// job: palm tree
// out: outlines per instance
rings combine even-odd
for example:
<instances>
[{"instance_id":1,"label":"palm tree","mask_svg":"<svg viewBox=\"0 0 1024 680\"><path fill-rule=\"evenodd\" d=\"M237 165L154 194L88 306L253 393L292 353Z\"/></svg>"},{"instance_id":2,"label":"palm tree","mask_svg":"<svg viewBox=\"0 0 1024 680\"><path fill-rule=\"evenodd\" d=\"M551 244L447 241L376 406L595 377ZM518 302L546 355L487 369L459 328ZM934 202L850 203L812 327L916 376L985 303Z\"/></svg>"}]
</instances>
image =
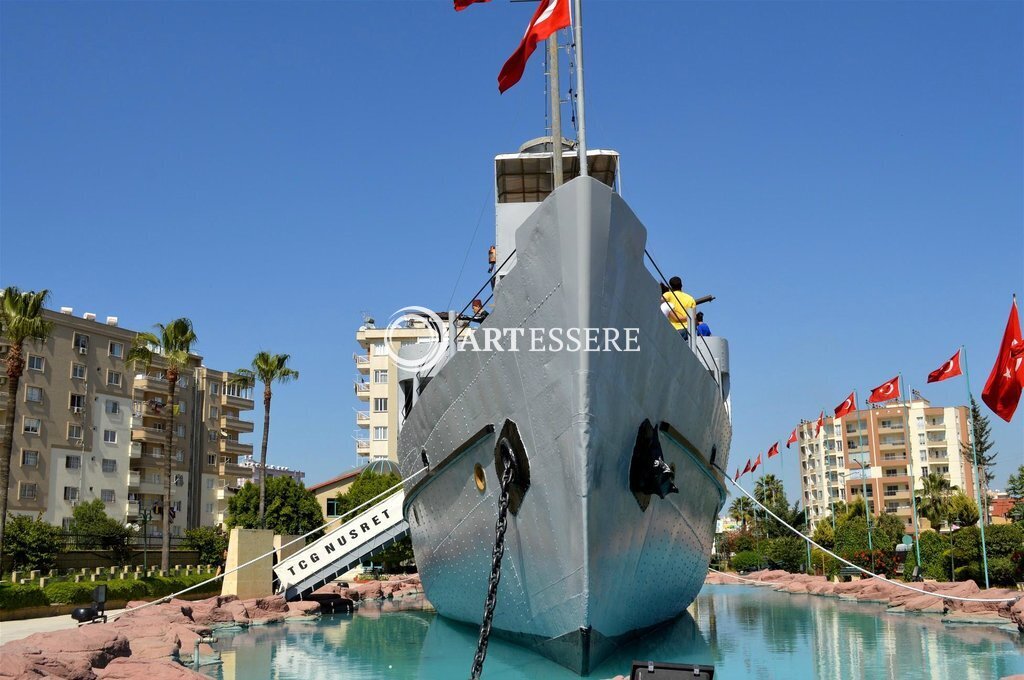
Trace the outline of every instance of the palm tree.
<instances>
[{"instance_id":1,"label":"palm tree","mask_svg":"<svg viewBox=\"0 0 1024 680\"><path fill-rule=\"evenodd\" d=\"M948 479L941 474L932 472L922 478L922 488L920 494L916 499L919 513L927 518L936 531L948 516L949 508L949 500L952 493L957 487L951 485Z\"/></svg>"},{"instance_id":2,"label":"palm tree","mask_svg":"<svg viewBox=\"0 0 1024 680\"><path fill-rule=\"evenodd\" d=\"M178 410L175 403L175 391L180 374L188 368L192 346L198 341L190 320L184 317L176 319L167 325L157 324L159 335L147 332L139 333L134 339L127 356L127 363L134 367L142 366L148 371L156 356L160 357L164 375L169 385L170 425L167 429L166 442L167 447L165 469L161 550L161 570L169 570L170 531L170 518L173 470L172 459L175 419Z\"/></svg>"},{"instance_id":3,"label":"palm tree","mask_svg":"<svg viewBox=\"0 0 1024 680\"><path fill-rule=\"evenodd\" d=\"M261 350L251 362L251 368L242 368L237 370L231 382L249 388L253 387L257 380L264 384L264 422L261 447L259 491L259 515L260 527L263 528L265 511L265 490L267 453L269 436L272 392L271 387L273 382L286 383L299 377L299 372L287 366L290 354L271 354Z\"/></svg>"},{"instance_id":4,"label":"palm tree","mask_svg":"<svg viewBox=\"0 0 1024 680\"><path fill-rule=\"evenodd\" d=\"M2 554L8 503L8 491L10 484L10 467L18 390L25 364L23 345L26 340L44 341L50 334L53 324L43 318L43 307L49 296L49 290L21 292L16 286L9 286L0 295L0 335L5 336L10 347L6 356L7 384L7 406L3 432L0 438L0 554Z\"/></svg>"},{"instance_id":5,"label":"palm tree","mask_svg":"<svg viewBox=\"0 0 1024 680\"><path fill-rule=\"evenodd\" d=\"M779 504L780 498L786 503L785 495L782 481L773 474L766 474L756 481L754 493L754 497L761 503L768 506L773 507Z\"/></svg>"},{"instance_id":6,"label":"palm tree","mask_svg":"<svg viewBox=\"0 0 1024 680\"><path fill-rule=\"evenodd\" d=\"M740 522L745 530L748 520L753 520L754 512L754 504L749 498L742 496L736 498L729 507L729 516L736 521Z\"/></svg>"}]
</instances>

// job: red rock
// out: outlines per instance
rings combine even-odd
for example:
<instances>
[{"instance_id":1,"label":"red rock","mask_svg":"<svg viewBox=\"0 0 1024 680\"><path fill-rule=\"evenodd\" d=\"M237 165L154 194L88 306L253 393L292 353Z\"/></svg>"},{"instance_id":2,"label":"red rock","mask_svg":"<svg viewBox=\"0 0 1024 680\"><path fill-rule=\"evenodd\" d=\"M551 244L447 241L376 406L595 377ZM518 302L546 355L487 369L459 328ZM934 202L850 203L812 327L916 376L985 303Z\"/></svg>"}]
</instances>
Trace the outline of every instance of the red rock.
<instances>
[{"instance_id":1,"label":"red rock","mask_svg":"<svg viewBox=\"0 0 1024 680\"><path fill-rule=\"evenodd\" d=\"M150 680L206 680L205 676L195 672L175 662L167 660L142 660L134 658L117 658L104 668L95 670L96 677L106 680L136 680L141 677Z\"/></svg>"},{"instance_id":2,"label":"red rock","mask_svg":"<svg viewBox=\"0 0 1024 680\"><path fill-rule=\"evenodd\" d=\"M1022 598L1013 603L1010 609L1010 620L1017 624L1019 630L1024 634L1024 598Z\"/></svg>"},{"instance_id":3,"label":"red rock","mask_svg":"<svg viewBox=\"0 0 1024 680\"><path fill-rule=\"evenodd\" d=\"M320 613L320 603L313 601L294 601L288 603L288 611L289 615L312 615Z\"/></svg>"},{"instance_id":4,"label":"red rock","mask_svg":"<svg viewBox=\"0 0 1024 680\"><path fill-rule=\"evenodd\" d=\"M31 635L23 639L9 643L0 648L6 669L8 658L21 657L22 661L19 666L32 668L27 677L32 677L32 673L79 680L91 680L96 677L91 668L106 666L112 659L128 655L130 651L127 638L119 631L107 625L98 624L82 626L78 628Z\"/></svg>"},{"instance_id":5,"label":"red rock","mask_svg":"<svg viewBox=\"0 0 1024 680\"><path fill-rule=\"evenodd\" d=\"M288 604L283 595L279 595L270 597L260 598L256 600L256 608L266 611L273 612L286 612L288 608ZM250 609L253 607L246 606Z\"/></svg>"},{"instance_id":6,"label":"red rock","mask_svg":"<svg viewBox=\"0 0 1024 680\"><path fill-rule=\"evenodd\" d=\"M362 584L358 584L354 589L360 594L360 599L365 600L383 599L383 593L381 587L381 583L377 581L371 581Z\"/></svg>"}]
</instances>

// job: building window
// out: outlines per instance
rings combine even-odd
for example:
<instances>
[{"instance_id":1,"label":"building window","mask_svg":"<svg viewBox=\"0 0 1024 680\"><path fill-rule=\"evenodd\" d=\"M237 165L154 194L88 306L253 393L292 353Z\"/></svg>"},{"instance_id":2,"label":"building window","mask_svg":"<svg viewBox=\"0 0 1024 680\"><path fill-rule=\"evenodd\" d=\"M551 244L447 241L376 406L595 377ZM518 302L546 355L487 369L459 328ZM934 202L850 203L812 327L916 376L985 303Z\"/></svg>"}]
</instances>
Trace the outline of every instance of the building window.
<instances>
[{"instance_id":1,"label":"building window","mask_svg":"<svg viewBox=\"0 0 1024 680\"><path fill-rule=\"evenodd\" d=\"M75 440L81 440L83 437L83 430L82 426L74 423L68 423L68 439Z\"/></svg>"},{"instance_id":2,"label":"building window","mask_svg":"<svg viewBox=\"0 0 1024 680\"><path fill-rule=\"evenodd\" d=\"M38 451L34 450L22 450L21 465L24 467L38 467Z\"/></svg>"},{"instance_id":3,"label":"building window","mask_svg":"<svg viewBox=\"0 0 1024 680\"><path fill-rule=\"evenodd\" d=\"M123 357L124 346L122 343L111 341L108 346L108 355L112 357L119 358Z\"/></svg>"},{"instance_id":4,"label":"building window","mask_svg":"<svg viewBox=\"0 0 1024 680\"><path fill-rule=\"evenodd\" d=\"M187 403L180 401L178 401L177 407L174 414L185 414L187 410Z\"/></svg>"},{"instance_id":5,"label":"building window","mask_svg":"<svg viewBox=\"0 0 1024 680\"><path fill-rule=\"evenodd\" d=\"M372 346L372 352L374 356L383 356L387 354L387 346L386 342L382 341L377 341Z\"/></svg>"},{"instance_id":6,"label":"building window","mask_svg":"<svg viewBox=\"0 0 1024 680\"><path fill-rule=\"evenodd\" d=\"M326 515L329 517L335 517L340 516L339 505L339 500L335 498L330 498L326 500Z\"/></svg>"},{"instance_id":7,"label":"building window","mask_svg":"<svg viewBox=\"0 0 1024 680\"><path fill-rule=\"evenodd\" d=\"M75 332L73 338L73 346L80 351L83 350L87 350L89 345L89 336Z\"/></svg>"},{"instance_id":8,"label":"building window","mask_svg":"<svg viewBox=\"0 0 1024 680\"><path fill-rule=\"evenodd\" d=\"M225 394L229 396L244 398L246 398L246 388L241 385L231 383L225 384Z\"/></svg>"},{"instance_id":9,"label":"building window","mask_svg":"<svg viewBox=\"0 0 1024 680\"><path fill-rule=\"evenodd\" d=\"M63 497L65 501L77 501L79 497L79 490L77 487L65 486L63 490Z\"/></svg>"},{"instance_id":10,"label":"building window","mask_svg":"<svg viewBox=\"0 0 1024 680\"><path fill-rule=\"evenodd\" d=\"M117 435L116 431L112 430L104 430L103 437L103 442L108 443L115 444L117 441Z\"/></svg>"},{"instance_id":11,"label":"building window","mask_svg":"<svg viewBox=\"0 0 1024 680\"><path fill-rule=\"evenodd\" d=\"M85 396L81 394L71 394L69 397L69 407L72 412L77 413L81 413L84 411L85 401Z\"/></svg>"},{"instance_id":12,"label":"building window","mask_svg":"<svg viewBox=\"0 0 1024 680\"><path fill-rule=\"evenodd\" d=\"M102 459L102 471L105 473L112 473L117 471L117 460L113 459Z\"/></svg>"},{"instance_id":13,"label":"building window","mask_svg":"<svg viewBox=\"0 0 1024 680\"><path fill-rule=\"evenodd\" d=\"M373 404L374 402L374 412L386 412L388 407L388 398L375 398Z\"/></svg>"},{"instance_id":14,"label":"building window","mask_svg":"<svg viewBox=\"0 0 1024 680\"><path fill-rule=\"evenodd\" d=\"M215 406L209 406L209 418L214 420L219 418L219 407Z\"/></svg>"},{"instance_id":15,"label":"building window","mask_svg":"<svg viewBox=\"0 0 1024 680\"><path fill-rule=\"evenodd\" d=\"M217 455L215 454L207 454L207 464L213 466L217 465Z\"/></svg>"},{"instance_id":16,"label":"building window","mask_svg":"<svg viewBox=\"0 0 1024 680\"><path fill-rule=\"evenodd\" d=\"M217 431L211 430L209 431L208 432L208 441L211 442L216 442L218 438L218 434Z\"/></svg>"},{"instance_id":17,"label":"building window","mask_svg":"<svg viewBox=\"0 0 1024 680\"><path fill-rule=\"evenodd\" d=\"M122 383L122 374L116 371L108 370L107 375L107 385L110 386L120 387Z\"/></svg>"},{"instance_id":18,"label":"building window","mask_svg":"<svg viewBox=\"0 0 1024 680\"><path fill-rule=\"evenodd\" d=\"M213 489L215 485L215 478L211 477L208 477L206 481L206 488L209 489Z\"/></svg>"},{"instance_id":19,"label":"building window","mask_svg":"<svg viewBox=\"0 0 1024 680\"><path fill-rule=\"evenodd\" d=\"M28 369L30 370L42 372L44 369L44 358L41 356L29 355L28 360Z\"/></svg>"},{"instance_id":20,"label":"building window","mask_svg":"<svg viewBox=\"0 0 1024 680\"><path fill-rule=\"evenodd\" d=\"M373 375L373 379L374 383L381 384L388 384L388 371L385 369L375 369Z\"/></svg>"},{"instance_id":21,"label":"building window","mask_svg":"<svg viewBox=\"0 0 1024 680\"><path fill-rule=\"evenodd\" d=\"M62 530L65 532L70 532L74 518L66 516L62 518Z\"/></svg>"},{"instance_id":22,"label":"building window","mask_svg":"<svg viewBox=\"0 0 1024 680\"><path fill-rule=\"evenodd\" d=\"M175 455L175 459L179 462L183 462L184 457L183 450L180 449L176 451Z\"/></svg>"},{"instance_id":23,"label":"building window","mask_svg":"<svg viewBox=\"0 0 1024 680\"><path fill-rule=\"evenodd\" d=\"M40 387L30 386L26 386L26 402L41 403L43 398L43 392Z\"/></svg>"},{"instance_id":24,"label":"building window","mask_svg":"<svg viewBox=\"0 0 1024 680\"><path fill-rule=\"evenodd\" d=\"M77 363L73 363L71 375L72 379L86 379L86 366L82 364Z\"/></svg>"},{"instance_id":25,"label":"building window","mask_svg":"<svg viewBox=\"0 0 1024 680\"><path fill-rule=\"evenodd\" d=\"M387 440L387 432L388 428L385 426L377 426L373 428L374 434L374 440L381 441Z\"/></svg>"},{"instance_id":26,"label":"building window","mask_svg":"<svg viewBox=\"0 0 1024 680\"><path fill-rule=\"evenodd\" d=\"M111 503L115 502L115 491L111 489L101 489L101 500L105 503Z\"/></svg>"},{"instance_id":27,"label":"building window","mask_svg":"<svg viewBox=\"0 0 1024 680\"><path fill-rule=\"evenodd\" d=\"M162 475L158 472L152 472L147 475L149 483L154 484L160 484L162 481Z\"/></svg>"},{"instance_id":28,"label":"building window","mask_svg":"<svg viewBox=\"0 0 1024 680\"><path fill-rule=\"evenodd\" d=\"M208 514L212 514L214 511L214 505L211 501L211 503L206 503L205 508L205 512Z\"/></svg>"},{"instance_id":29,"label":"building window","mask_svg":"<svg viewBox=\"0 0 1024 680\"><path fill-rule=\"evenodd\" d=\"M179 437L185 437L185 428L184 424L177 424L175 427L175 435Z\"/></svg>"},{"instance_id":30,"label":"building window","mask_svg":"<svg viewBox=\"0 0 1024 680\"><path fill-rule=\"evenodd\" d=\"M106 400L105 409L108 414L113 414L115 415L121 413L119 401L111 400Z\"/></svg>"},{"instance_id":31,"label":"building window","mask_svg":"<svg viewBox=\"0 0 1024 680\"><path fill-rule=\"evenodd\" d=\"M79 469L81 466L81 456L77 455L67 455L65 458L65 469Z\"/></svg>"},{"instance_id":32,"label":"building window","mask_svg":"<svg viewBox=\"0 0 1024 680\"><path fill-rule=\"evenodd\" d=\"M39 434L41 427L41 420L34 418L25 418L23 422L23 433L30 434Z\"/></svg>"},{"instance_id":33,"label":"building window","mask_svg":"<svg viewBox=\"0 0 1024 680\"><path fill-rule=\"evenodd\" d=\"M216 396L220 395L220 389L221 385L217 382L211 382L208 386L208 391L212 396Z\"/></svg>"},{"instance_id":34,"label":"building window","mask_svg":"<svg viewBox=\"0 0 1024 680\"><path fill-rule=\"evenodd\" d=\"M19 493L19 498L23 500L33 500L37 498L37 485L34 483L23 483L20 484Z\"/></svg>"}]
</instances>

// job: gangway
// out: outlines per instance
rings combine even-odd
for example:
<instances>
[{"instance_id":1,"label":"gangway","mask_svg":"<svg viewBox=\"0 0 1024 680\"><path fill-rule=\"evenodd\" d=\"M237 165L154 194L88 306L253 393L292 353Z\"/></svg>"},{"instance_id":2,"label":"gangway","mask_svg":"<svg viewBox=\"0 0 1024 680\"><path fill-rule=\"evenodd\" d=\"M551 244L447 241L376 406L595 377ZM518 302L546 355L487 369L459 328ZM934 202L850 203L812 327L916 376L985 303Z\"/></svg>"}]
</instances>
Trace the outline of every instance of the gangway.
<instances>
[{"instance_id":1,"label":"gangway","mask_svg":"<svg viewBox=\"0 0 1024 680\"><path fill-rule=\"evenodd\" d=\"M288 601L303 597L357 565L364 559L380 551L409 534L409 526L402 514L404 492L398 491L274 566L273 570L278 583L277 592L283 593Z\"/></svg>"}]
</instances>

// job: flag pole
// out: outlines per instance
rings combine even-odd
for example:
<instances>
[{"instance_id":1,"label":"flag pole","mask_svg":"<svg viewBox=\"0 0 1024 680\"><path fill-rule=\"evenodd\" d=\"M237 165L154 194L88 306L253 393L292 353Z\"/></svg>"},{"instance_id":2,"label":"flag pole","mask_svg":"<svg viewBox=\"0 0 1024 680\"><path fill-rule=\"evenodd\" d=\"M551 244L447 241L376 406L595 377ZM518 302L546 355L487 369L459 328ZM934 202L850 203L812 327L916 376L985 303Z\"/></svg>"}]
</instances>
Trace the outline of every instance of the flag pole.
<instances>
[{"instance_id":1,"label":"flag pole","mask_svg":"<svg viewBox=\"0 0 1024 680\"><path fill-rule=\"evenodd\" d=\"M908 459L908 470L910 474L911 488L912 512L915 537L915 554L917 566L920 568L921 564L920 551L920 535L916 502L916 478L913 471L914 464L912 453L909 426L909 414L911 399L909 392L907 392L905 380L900 371L899 378L903 390L903 394L906 399L904 410L905 436L906 448Z\"/></svg>"},{"instance_id":2,"label":"flag pole","mask_svg":"<svg viewBox=\"0 0 1024 680\"><path fill-rule=\"evenodd\" d=\"M829 499L831 520L833 531L833 535L835 534L836 524L833 497L832 495L831 480L829 475L828 464L826 463L824 471L824 476L826 483L826 490ZM823 436L821 443L823 458L827 460L827 448L825 445L825 439ZM833 419L833 432L834 434L835 419ZM825 429L823 424L822 431L823 435Z\"/></svg>"},{"instance_id":3,"label":"flag pole","mask_svg":"<svg viewBox=\"0 0 1024 680\"><path fill-rule=\"evenodd\" d=\"M973 418L972 395L970 390L969 375L965 346L961 345L961 358L963 366L968 399L967 403L968 413L968 435L972 453L975 488L979 511L979 521L984 572L986 589L990 588L985 533L985 519L987 504L982 504L981 486L974 434L974 423Z\"/></svg>"},{"instance_id":4,"label":"flag pole","mask_svg":"<svg viewBox=\"0 0 1024 680\"><path fill-rule=\"evenodd\" d=\"M871 557L874 570L874 563L871 514L866 493L866 471L863 462L861 462L861 474L863 501L864 501L869 550ZM867 410L868 447L868 462L870 465L873 450L871 433L873 422L873 415L869 406ZM859 424L860 420L859 411L857 412L858 426L857 430L859 438ZM855 403L858 396L855 390Z\"/></svg>"},{"instance_id":5,"label":"flag pole","mask_svg":"<svg viewBox=\"0 0 1024 680\"><path fill-rule=\"evenodd\" d=\"M585 103L582 24L582 0L574 0L574 14L573 21L575 50L577 102L578 138L578 143L577 147L579 160L580 176L584 177L588 176L588 165L585 126Z\"/></svg>"},{"instance_id":6,"label":"flag pole","mask_svg":"<svg viewBox=\"0 0 1024 680\"><path fill-rule=\"evenodd\" d=\"M554 31L547 39L548 71L551 124L552 172L552 189L557 188L563 184L563 168L561 122L558 31Z\"/></svg>"}]
</instances>

